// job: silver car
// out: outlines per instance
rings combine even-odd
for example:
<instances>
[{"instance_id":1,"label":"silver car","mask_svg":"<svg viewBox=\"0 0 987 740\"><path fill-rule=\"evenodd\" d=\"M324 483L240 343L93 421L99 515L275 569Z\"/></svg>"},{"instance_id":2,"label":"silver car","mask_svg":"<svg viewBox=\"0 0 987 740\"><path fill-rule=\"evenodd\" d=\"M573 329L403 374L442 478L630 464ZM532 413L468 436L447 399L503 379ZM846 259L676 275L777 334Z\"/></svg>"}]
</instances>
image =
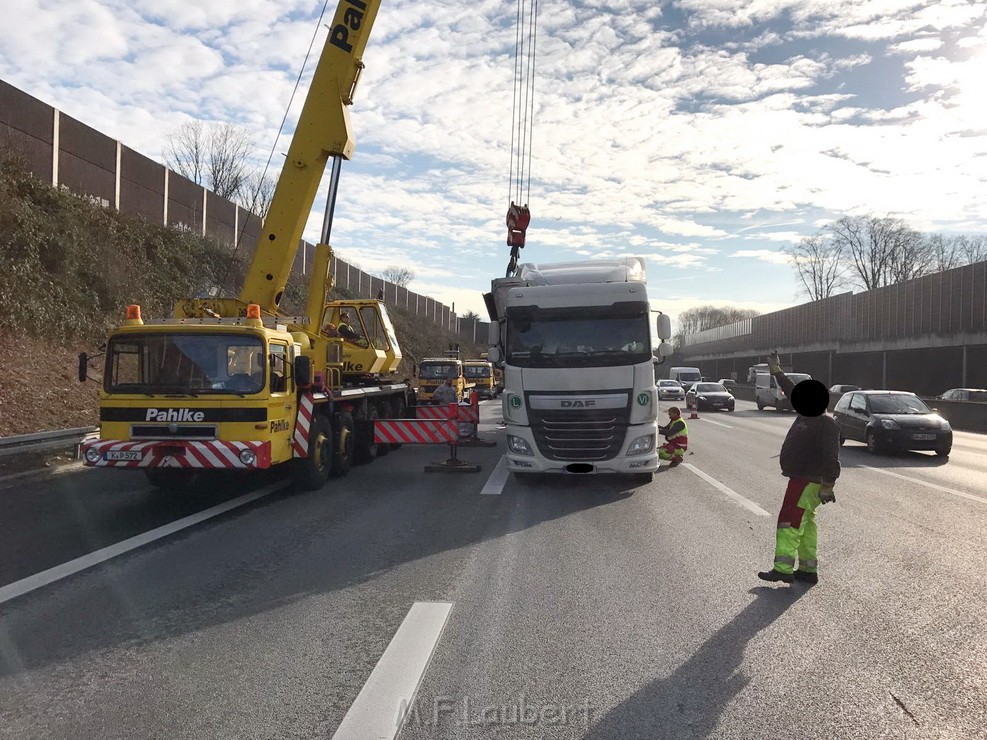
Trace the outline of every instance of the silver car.
<instances>
[{"instance_id":1,"label":"silver car","mask_svg":"<svg viewBox=\"0 0 987 740\"><path fill-rule=\"evenodd\" d=\"M676 380L670 380L664 379L657 381L658 396L660 401L666 400L670 400L674 401L679 400L685 401L685 390Z\"/></svg>"}]
</instances>

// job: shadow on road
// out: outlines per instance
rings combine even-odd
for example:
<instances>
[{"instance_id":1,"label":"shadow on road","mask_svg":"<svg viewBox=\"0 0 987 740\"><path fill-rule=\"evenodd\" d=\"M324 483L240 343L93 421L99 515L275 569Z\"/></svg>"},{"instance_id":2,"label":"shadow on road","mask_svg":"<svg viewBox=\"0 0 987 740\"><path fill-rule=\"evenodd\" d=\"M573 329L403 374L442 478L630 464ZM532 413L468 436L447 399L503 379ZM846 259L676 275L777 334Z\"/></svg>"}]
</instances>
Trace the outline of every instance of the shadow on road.
<instances>
[{"instance_id":1,"label":"shadow on road","mask_svg":"<svg viewBox=\"0 0 987 740\"><path fill-rule=\"evenodd\" d=\"M234 623L316 595L347 589L383 576L393 570L443 553L450 553L596 507L617 504L633 495L636 486L626 478L604 477L574 481L560 477L533 486L511 481L502 496L478 496L486 477L423 476L420 465L436 453L408 447L390 454L388 465L371 465L317 492L275 494L204 525L180 533L55 585L0 606L0 676L14 676L95 653L164 641L222 624ZM502 450L470 450L470 457L492 470ZM229 495L229 490L214 490L205 497ZM143 505L138 501L126 504L127 510Z\"/></svg>"},{"instance_id":2,"label":"shadow on road","mask_svg":"<svg viewBox=\"0 0 987 740\"><path fill-rule=\"evenodd\" d=\"M683 664L673 673L646 686L602 717L585 737L591 740L617 740L621 738L670 738L707 737L712 734L725 707L747 685L748 680L740 670L747 645L756 635L775 621L806 592L804 587L765 587L750 589L756 598L742 611L708 640Z\"/></svg>"},{"instance_id":3,"label":"shadow on road","mask_svg":"<svg viewBox=\"0 0 987 740\"><path fill-rule=\"evenodd\" d=\"M948 458L938 456L933 452L916 451L894 452L875 454L868 452L866 445L859 445L848 441L840 450L840 461L844 466L865 465L878 468L937 468L949 464Z\"/></svg>"}]
</instances>

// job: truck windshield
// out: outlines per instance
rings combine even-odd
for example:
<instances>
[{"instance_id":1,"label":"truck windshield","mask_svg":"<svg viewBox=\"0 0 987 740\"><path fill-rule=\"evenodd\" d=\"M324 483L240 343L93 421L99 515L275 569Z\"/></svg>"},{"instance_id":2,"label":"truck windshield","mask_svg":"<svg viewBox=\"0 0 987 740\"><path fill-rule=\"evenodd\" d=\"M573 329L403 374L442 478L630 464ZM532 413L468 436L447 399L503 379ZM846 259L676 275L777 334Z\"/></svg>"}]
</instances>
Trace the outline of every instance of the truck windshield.
<instances>
[{"instance_id":1,"label":"truck windshield","mask_svg":"<svg viewBox=\"0 0 987 740\"><path fill-rule=\"evenodd\" d=\"M487 378L491 377L491 368L480 366L464 366L464 375L468 378Z\"/></svg>"},{"instance_id":2,"label":"truck windshield","mask_svg":"<svg viewBox=\"0 0 987 740\"><path fill-rule=\"evenodd\" d=\"M689 384L698 382L702 380L702 375L698 372L679 372L677 377L680 383L685 384Z\"/></svg>"},{"instance_id":3,"label":"truck windshield","mask_svg":"<svg viewBox=\"0 0 987 740\"><path fill-rule=\"evenodd\" d=\"M420 369L420 377L426 379L445 379L451 377L458 377L458 370L455 364L423 364Z\"/></svg>"},{"instance_id":4,"label":"truck windshield","mask_svg":"<svg viewBox=\"0 0 987 740\"><path fill-rule=\"evenodd\" d=\"M647 303L620 303L609 306L574 307L543 309L536 307L512 307L507 310L507 360L509 364L522 367L571 367L627 365L650 361L652 357L648 319L649 309Z\"/></svg>"},{"instance_id":5,"label":"truck windshield","mask_svg":"<svg viewBox=\"0 0 987 740\"><path fill-rule=\"evenodd\" d=\"M247 394L260 392L265 384L266 355L261 338L229 334L150 334L121 336L111 339L107 351L107 362L104 383L106 392L154 394Z\"/></svg>"}]
</instances>

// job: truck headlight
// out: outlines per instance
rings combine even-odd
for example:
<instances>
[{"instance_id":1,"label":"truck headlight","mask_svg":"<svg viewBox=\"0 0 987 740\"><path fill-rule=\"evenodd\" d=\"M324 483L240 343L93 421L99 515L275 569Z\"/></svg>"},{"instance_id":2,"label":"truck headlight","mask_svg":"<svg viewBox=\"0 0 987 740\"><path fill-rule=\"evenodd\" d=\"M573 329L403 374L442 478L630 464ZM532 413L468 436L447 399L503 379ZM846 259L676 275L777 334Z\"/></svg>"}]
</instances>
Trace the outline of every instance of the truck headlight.
<instances>
[{"instance_id":1,"label":"truck headlight","mask_svg":"<svg viewBox=\"0 0 987 740\"><path fill-rule=\"evenodd\" d=\"M628 448L627 455L632 455L643 454L654 450L655 436L652 434L637 437Z\"/></svg>"},{"instance_id":2,"label":"truck headlight","mask_svg":"<svg viewBox=\"0 0 987 740\"><path fill-rule=\"evenodd\" d=\"M244 450L239 453L239 458L242 463L249 466L254 464L256 461L256 456L254 452L250 450Z\"/></svg>"},{"instance_id":3,"label":"truck headlight","mask_svg":"<svg viewBox=\"0 0 987 740\"><path fill-rule=\"evenodd\" d=\"M507 443L510 451L516 454L523 455L533 456L533 452L527 442L523 438L511 435L507 435Z\"/></svg>"},{"instance_id":4,"label":"truck headlight","mask_svg":"<svg viewBox=\"0 0 987 740\"><path fill-rule=\"evenodd\" d=\"M101 454L99 450L93 447L91 447L86 450L84 454L85 460L91 464L97 463L101 458Z\"/></svg>"},{"instance_id":5,"label":"truck headlight","mask_svg":"<svg viewBox=\"0 0 987 740\"><path fill-rule=\"evenodd\" d=\"M883 428L889 430L896 430L901 428L899 424L893 420L889 419L884 419L879 422Z\"/></svg>"}]
</instances>

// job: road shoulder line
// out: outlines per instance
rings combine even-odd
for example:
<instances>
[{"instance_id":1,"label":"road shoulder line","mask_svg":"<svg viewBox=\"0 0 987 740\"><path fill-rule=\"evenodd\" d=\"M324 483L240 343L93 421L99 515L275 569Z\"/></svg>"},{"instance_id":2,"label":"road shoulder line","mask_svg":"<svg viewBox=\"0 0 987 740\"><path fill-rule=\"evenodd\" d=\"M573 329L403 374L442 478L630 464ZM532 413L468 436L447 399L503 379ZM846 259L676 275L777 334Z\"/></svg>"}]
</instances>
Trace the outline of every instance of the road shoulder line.
<instances>
[{"instance_id":1,"label":"road shoulder line","mask_svg":"<svg viewBox=\"0 0 987 740\"><path fill-rule=\"evenodd\" d=\"M941 491L982 503L987 504L987 498L981 497L945 487L940 485L924 481L920 479L907 476L887 470L866 465L859 465L858 467L869 470Z\"/></svg>"},{"instance_id":2,"label":"road shoulder line","mask_svg":"<svg viewBox=\"0 0 987 740\"><path fill-rule=\"evenodd\" d=\"M108 546L6 585L0 588L0 604L1 604L38 589L177 532L244 505L289 486L291 482L280 482L257 490L226 502Z\"/></svg>"},{"instance_id":3,"label":"road shoulder line","mask_svg":"<svg viewBox=\"0 0 987 740\"><path fill-rule=\"evenodd\" d=\"M481 495L501 495L508 478L509 474L506 457L502 455L480 492Z\"/></svg>"}]
</instances>

